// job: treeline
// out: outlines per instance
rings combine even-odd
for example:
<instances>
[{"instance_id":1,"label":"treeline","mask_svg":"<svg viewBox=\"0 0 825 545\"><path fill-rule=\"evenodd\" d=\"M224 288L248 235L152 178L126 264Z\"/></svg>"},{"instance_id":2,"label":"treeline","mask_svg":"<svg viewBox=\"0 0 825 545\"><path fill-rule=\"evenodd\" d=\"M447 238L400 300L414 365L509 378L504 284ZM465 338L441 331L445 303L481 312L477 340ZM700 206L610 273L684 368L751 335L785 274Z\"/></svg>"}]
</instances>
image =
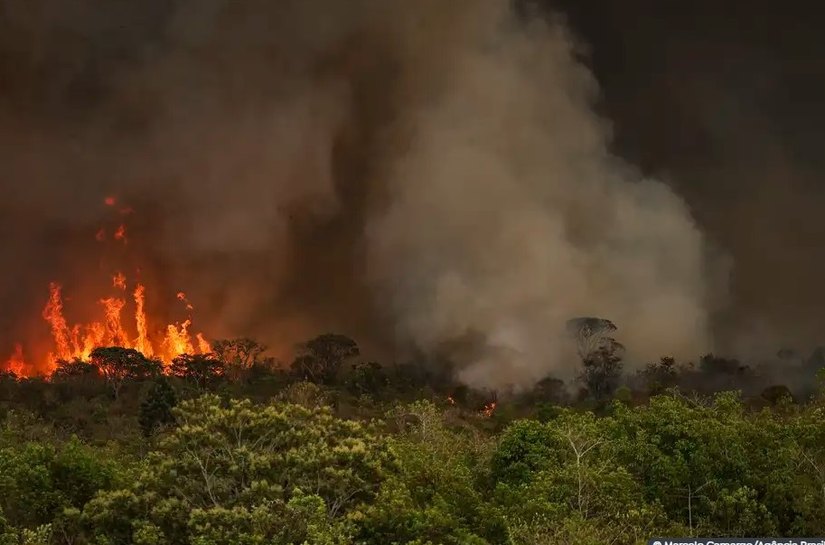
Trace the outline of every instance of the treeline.
<instances>
[{"instance_id":1,"label":"treeline","mask_svg":"<svg viewBox=\"0 0 825 545\"><path fill-rule=\"evenodd\" d=\"M266 357L264 347L248 339L216 342L213 354L179 357L168 370L136 351L113 347L96 349L89 361L62 362L50 380L0 376L0 545L91 544L405 544L509 544L641 544L654 535L694 536L823 535L825 525L825 388L810 378L810 393L796 395L780 384L762 388L766 375L739 362L707 356L694 366L665 358L632 375L622 372L620 352L614 343L584 339L595 349L582 352L581 373L576 388L549 377L528 392L479 392L453 383L449 366L389 365L360 361L357 343L342 335L322 335L302 345L292 365L283 366ZM816 354L796 366L813 377ZM715 388L738 390L743 383L751 393L710 391Z\"/></svg>"},{"instance_id":2,"label":"treeline","mask_svg":"<svg viewBox=\"0 0 825 545\"><path fill-rule=\"evenodd\" d=\"M85 416L100 412L99 405L135 407L157 382L167 382L183 398L207 392L262 401L293 383L307 381L331 391L337 405L357 399L359 407L369 400L379 402L424 398L447 399L467 409L486 410L495 403L499 412L507 410L519 417L534 416L547 405L599 409L615 398L635 404L645 403L648 397L675 388L687 395L709 395L722 391L739 390L750 407L774 404L786 396L803 403L816 392L816 374L825 367L825 348L816 348L808 357L783 349L774 358L753 364L709 354L695 362L679 362L668 356L630 373L624 369L623 346L608 334L616 328L607 320L583 317L584 325L576 324L580 360L575 378L566 382L551 374L526 390L478 391L455 381L458 369L445 359L386 364L362 359L358 344L346 335L324 334L299 345L295 358L288 365L266 356L266 347L248 338L215 341L212 354L182 355L167 366L132 349L109 347L95 348L88 361L61 361L50 377L21 378L0 370L0 407L20 407L54 420L72 416L65 411L77 409ZM78 421L75 431L82 432L83 422ZM85 401L95 404L83 411Z\"/></svg>"}]
</instances>

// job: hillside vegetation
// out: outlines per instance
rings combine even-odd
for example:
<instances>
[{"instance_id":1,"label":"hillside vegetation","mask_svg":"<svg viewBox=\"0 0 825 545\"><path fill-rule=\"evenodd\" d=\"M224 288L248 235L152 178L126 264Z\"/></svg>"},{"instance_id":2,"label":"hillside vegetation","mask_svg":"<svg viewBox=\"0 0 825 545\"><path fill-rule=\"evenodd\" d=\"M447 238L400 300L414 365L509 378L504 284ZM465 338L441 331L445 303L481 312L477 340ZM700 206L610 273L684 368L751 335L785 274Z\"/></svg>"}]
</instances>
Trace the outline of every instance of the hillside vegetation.
<instances>
[{"instance_id":1,"label":"hillside vegetation","mask_svg":"<svg viewBox=\"0 0 825 545\"><path fill-rule=\"evenodd\" d=\"M428 371L426 366L387 366L358 360L358 345L343 336L327 335L309 342L287 370L264 358L262 347L246 339L216 343L214 355L178 358L166 374L140 354L116 347L96 350L89 362L64 362L51 379L21 379L7 374L0 379L0 544L170 544L215 545L238 544L457 544L637 544L655 535L692 536L823 535L825 527L825 390L815 386L805 398L782 386L756 388L755 372L708 356L699 367L679 366L666 358L631 377L613 373L622 366L584 362L578 393L550 378L522 393L477 392L452 382L446 370Z\"/></svg>"}]
</instances>

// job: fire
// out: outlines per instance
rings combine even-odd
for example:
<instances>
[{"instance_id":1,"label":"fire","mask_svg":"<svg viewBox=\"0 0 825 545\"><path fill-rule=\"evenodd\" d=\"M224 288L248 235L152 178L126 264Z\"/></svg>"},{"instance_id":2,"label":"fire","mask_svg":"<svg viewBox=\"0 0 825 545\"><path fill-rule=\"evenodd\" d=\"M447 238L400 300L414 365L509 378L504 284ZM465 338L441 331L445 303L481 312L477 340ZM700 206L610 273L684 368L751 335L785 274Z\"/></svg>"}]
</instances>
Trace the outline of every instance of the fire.
<instances>
[{"instance_id":1,"label":"fire","mask_svg":"<svg viewBox=\"0 0 825 545\"><path fill-rule=\"evenodd\" d=\"M211 344L205 338L202 333L196 333L196 340L198 347L198 351L202 353L202 354L206 354L212 352L212 348Z\"/></svg>"},{"instance_id":2,"label":"fire","mask_svg":"<svg viewBox=\"0 0 825 545\"><path fill-rule=\"evenodd\" d=\"M482 410L481 413L483 416L488 418L492 416L496 408L497 404L495 401L488 403Z\"/></svg>"},{"instance_id":3,"label":"fire","mask_svg":"<svg viewBox=\"0 0 825 545\"><path fill-rule=\"evenodd\" d=\"M109 337L112 342L106 343L113 346L126 346L129 342L121 321L121 317L122 311L125 305L125 300L112 297L100 301L103 307L106 320L106 330L110 333Z\"/></svg>"},{"instance_id":4,"label":"fire","mask_svg":"<svg viewBox=\"0 0 825 545\"><path fill-rule=\"evenodd\" d=\"M43 311L43 318L50 324L56 352L49 355L49 360L66 359L71 359L72 354L77 352L77 336L78 330L70 331L67 323L63 315L63 307L61 291L62 287L55 283L51 283L49 288L50 296L47 304Z\"/></svg>"},{"instance_id":5,"label":"fire","mask_svg":"<svg viewBox=\"0 0 825 545\"><path fill-rule=\"evenodd\" d=\"M145 289L143 285L138 284L134 293L135 307L136 305L135 316L137 333L137 337L135 345L135 349L142 353L147 357L152 357L154 354L154 350L148 339L147 322L144 308L145 304Z\"/></svg>"},{"instance_id":6,"label":"fire","mask_svg":"<svg viewBox=\"0 0 825 545\"><path fill-rule=\"evenodd\" d=\"M115 296L99 300L104 320L70 326L64 315L61 285L52 283L50 287L50 297L42 315L51 326L54 348L48 357L48 369L53 370L59 360L88 359L94 349L101 346L118 346L126 348L134 348L148 357L156 357L168 365L177 355L184 354L208 353L212 350L202 333L197 333L194 337L188 332L193 320L187 319L181 323L169 324L165 326L163 338L154 344L150 339L149 328L145 310L145 286L137 285L134 292L134 319L136 332L134 336L130 335L123 321L124 310L127 304L125 300Z\"/></svg>"},{"instance_id":7,"label":"fire","mask_svg":"<svg viewBox=\"0 0 825 545\"><path fill-rule=\"evenodd\" d=\"M4 371L13 373L18 376L24 376L28 366L25 361L23 353L23 348L21 344L16 344L14 351L4 366Z\"/></svg>"},{"instance_id":8,"label":"fire","mask_svg":"<svg viewBox=\"0 0 825 545\"><path fill-rule=\"evenodd\" d=\"M168 365L176 357L182 354L202 354L211 352L211 346L202 333L189 333L193 323L191 315L181 322L174 322L169 324L153 322L147 315L146 305L147 289L142 283L135 283L132 293L132 302L123 297L129 285L126 275L117 270L110 278L110 290L114 289L115 293L100 298L97 302L100 313L98 318L87 323L70 323L64 307L63 287L57 282L50 283L48 300L42 312L42 317L49 326L52 342L44 362L24 361L22 345L18 345L9 359L5 363L0 360L0 370L12 371L19 376L30 376L37 370L49 374L56 368L59 361L88 360L93 350L98 347L115 346L135 349L147 357L156 358ZM113 234L113 240L127 243L126 226L122 223ZM177 293L177 298L184 303L189 311L195 309L183 291ZM103 202L111 208L119 204L116 197L106 197ZM101 228L94 237L99 241L104 241L107 233ZM120 208L120 214L132 213L132 208Z\"/></svg>"}]
</instances>

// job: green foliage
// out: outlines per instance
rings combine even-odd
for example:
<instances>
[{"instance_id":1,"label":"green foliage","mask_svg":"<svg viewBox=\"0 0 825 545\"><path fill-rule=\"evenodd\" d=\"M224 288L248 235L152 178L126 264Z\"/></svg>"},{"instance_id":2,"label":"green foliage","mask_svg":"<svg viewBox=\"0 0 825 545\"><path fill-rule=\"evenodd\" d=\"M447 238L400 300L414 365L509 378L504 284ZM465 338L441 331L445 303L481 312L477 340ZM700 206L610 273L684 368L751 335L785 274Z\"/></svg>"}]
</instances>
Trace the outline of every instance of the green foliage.
<instances>
[{"instance_id":1,"label":"green foliage","mask_svg":"<svg viewBox=\"0 0 825 545\"><path fill-rule=\"evenodd\" d=\"M100 490L112 485L116 478L116 467L100 452L85 445L74 438L63 444L55 445L43 442L29 442L4 446L0 451L0 510L7 526L35 531L41 527L61 520L64 510L71 508L81 508Z\"/></svg>"},{"instance_id":2,"label":"green foliage","mask_svg":"<svg viewBox=\"0 0 825 545\"><path fill-rule=\"evenodd\" d=\"M495 512L486 504L480 484L486 471L490 443L477 434L458 434L447 429L440 411L430 402L417 402L411 405L396 408L391 414L405 430L393 439L392 446L400 462L400 471L389 476L376 500L367 512L360 538L369 543L414 543L481 544L498 541L503 535L503 529Z\"/></svg>"},{"instance_id":3,"label":"green foliage","mask_svg":"<svg viewBox=\"0 0 825 545\"><path fill-rule=\"evenodd\" d=\"M597 543L606 536L619 543L635 543L641 534L651 535L667 527L667 522L658 503L646 501L643 489L616 457L614 444L609 435L608 419L597 419L593 414L563 410L553 419L545 423L530 421L517 422L505 431L492 458L493 474L497 482L495 497L504 510L511 536L516 543L588 542Z\"/></svg>"},{"instance_id":4,"label":"green foliage","mask_svg":"<svg viewBox=\"0 0 825 545\"><path fill-rule=\"evenodd\" d=\"M638 544L655 535L817 535L825 532L825 396L800 406L784 387L754 388L750 398L727 392L710 397L686 396L672 386L693 370L665 358L613 393L613 401L587 399L597 412L570 407L564 384L549 377L518 398L460 387L442 378L438 393L424 388L438 372L412 365L383 368L376 364L346 365L358 347L344 336L323 336L304 345L302 355L312 358L306 381L267 367L259 344L244 340L215 343L222 356L183 357L172 367L177 377L157 377L150 361L118 351L98 352L95 364L72 362L50 381L0 378L0 544L133 545L293 544L350 545L459 545ZM724 382L742 370L738 361L706 358L700 372ZM612 324L585 318L587 346L604 346ZM144 381L139 388L124 387L115 398L106 389L118 378L97 373L99 363L121 368L123 382ZM384 399L399 392L438 400L388 406ZM650 397L630 388L640 383L668 394ZM212 388L224 396L207 395L176 404L177 399ZM383 416L384 422L342 419L340 415ZM491 417L479 412L492 398L499 402ZM263 404L233 398L234 394L274 400ZM170 426L148 442L140 433L152 434L165 424Z\"/></svg>"},{"instance_id":5,"label":"green foliage","mask_svg":"<svg viewBox=\"0 0 825 545\"><path fill-rule=\"evenodd\" d=\"M112 389L113 395L117 398L125 381L130 380L143 380L161 375L162 365L159 361L149 359L136 350L118 347L101 347L93 350L90 357L93 365L98 368Z\"/></svg>"},{"instance_id":6,"label":"green foliage","mask_svg":"<svg viewBox=\"0 0 825 545\"><path fill-rule=\"evenodd\" d=\"M389 380L385 371L379 363L375 362L360 362L352 366L346 380L346 385L349 391L354 395L368 395L375 396L381 393L389 384Z\"/></svg>"},{"instance_id":7,"label":"green foliage","mask_svg":"<svg viewBox=\"0 0 825 545\"><path fill-rule=\"evenodd\" d=\"M639 374L644 382L647 391L655 395L662 393L669 388L676 387L678 380L678 371L675 359L671 357L662 357L658 362L648 364Z\"/></svg>"},{"instance_id":8,"label":"green foliage","mask_svg":"<svg viewBox=\"0 0 825 545\"><path fill-rule=\"evenodd\" d=\"M579 378L586 387L591 396L597 401L602 402L610 398L618 387L623 365L621 357L623 347L612 339L603 339L603 344L596 350L588 355L582 360L583 366Z\"/></svg>"},{"instance_id":9,"label":"green foliage","mask_svg":"<svg viewBox=\"0 0 825 545\"><path fill-rule=\"evenodd\" d=\"M340 334L323 334L299 346L299 352L292 364L292 370L300 379L320 384L332 384L336 378L343 364L348 360L359 355L360 351L356 342L350 338Z\"/></svg>"},{"instance_id":10,"label":"green foliage","mask_svg":"<svg viewBox=\"0 0 825 545\"><path fill-rule=\"evenodd\" d=\"M63 380L78 377L83 377L96 375L99 371L98 367L91 363L83 361L79 359L75 359L70 361L66 361L62 360L57 362L57 367L52 375L52 380Z\"/></svg>"},{"instance_id":11,"label":"green foliage","mask_svg":"<svg viewBox=\"0 0 825 545\"><path fill-rule=\"evenodd\" d=\"M150 454L133 487L102 494L86 506L84 515L98 536L113 543L138 543L148 535L172 543L301 543L312 538L333 544L347 535L347 521L373 500L386 473L395 463L385 440L372 425L336 419L326 407L312 409L297 405L277 403L257 407L248 401L232 400L225 407L216 396L206 396L182 403L175 411L179 426L159 443L159 450ZM293 532L288 539L282 536L284 531ZM236 535L238 527L245 537Z\"/></svg>"},{"instance_id":12,"label":"green foliage","mask_svg":"<svg viewBox=\"0 0 825 545\"><path fill-rule=\"evenodd\" d=\"M239 379L243 374L262 361L262 354L266 351L267 347L249 338L236 338L238 339L219 340L212 343L212 350L217 360L223 362L226 374L234 380Z\"/></svg>"},{"instance_id":13,"label":"green foliage","mask_svg":"<svg viewBox=\"0 0 825 545\"><path fill-rule=\"evenodd\" d=\"M310 382L302 381L291 384L278 395L279 400L309 408L315 408L327 405L327 399L322 389L317 385Z\"/></svg>"},{"instance_id":14,"label":"green foliage","mask_svg":"<svg viewBox=\"0 0 825 545\"><path fill-rule=\"evenodd\" d=\"M170 368L171 374L182 379L193 386L198 390L203 392L216 383L225 374L225 363L213 354L204 354L192 355L184 354L173 359Z\"/></svg>"},{"instance_id":15,"label":"green foliage","mask_svg":"<svg viewBox=\"0 0 825 545\"><path fill-rule=\"evenodd\" d=\"M177 398L175 392L166 380L162 378L155 382L140 406L139 423L144 436L151 436L157 429L174 423L175 419L172 410L177 403Z\"/></svg>"},{"instance_id":16,"label":"green foliage","mask_svg":"<svg viewBox=\"0 0 825 545\"><path fill-rule=\"evenodd\" d=\"M0 518L0 545L51 545L53 532L50 524L43 525L33 529L16 529L5 525Z\"/></svg>"},{"instance_id":17,"label":"green foliage","mask_svg":"<svg viewBox=\"0 0 825 545\"><path fill-rule=\"evenodd\" d=\"M805 498L817 493L817 482L805 482L798 469L807 459L814 460L825 443L812 450L800 428L805 428L816 436L822 431L822 422L809 427L802 422L811 422L806 414L784 416L780 413L764 411L749 416L736 394L718 394L711 403L699 404L677 397L662 396L653 398L648 406L634 409L619 407L608 423L613 426L619 459L645 487L646 496L660 501L671 519L687 526L689 531L722 535L761 535L793 533L795 528L802 533L821 531L822 525L802 512L809 509L823 509L823 501L805 502Z\"/></svg>"}]
</instances>

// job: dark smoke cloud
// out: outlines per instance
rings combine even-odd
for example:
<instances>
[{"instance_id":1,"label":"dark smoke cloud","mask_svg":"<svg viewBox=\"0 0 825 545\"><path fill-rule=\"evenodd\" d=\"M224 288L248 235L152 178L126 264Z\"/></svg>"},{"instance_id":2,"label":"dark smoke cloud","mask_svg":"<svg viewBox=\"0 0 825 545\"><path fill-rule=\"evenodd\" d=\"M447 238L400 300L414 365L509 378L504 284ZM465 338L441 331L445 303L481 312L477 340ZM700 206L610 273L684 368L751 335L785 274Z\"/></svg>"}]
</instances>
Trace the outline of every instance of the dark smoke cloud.
<instances>
[{"instance_id":1,"label":"dark smoke cloud","mask_svg":"<svg viewBox=\"0 0 825 545\"><path fill-rule=\"evenodd\" d=\"M783 344L805 350L822 343L825 326L825 262L825 235L820 212L825 206L825 162L821 147L825 137L825 66L822 61L825 51L815 6L793 1L778 8L774 2L757 1L748 3L701 0L676 4L648 0L556 1L552 4L569 15L571 24L589 45L589 61L603 89L602 111L615 122L615 150L653 176L667 179L685 199L708 238L728 253L732 261L730 303L726 312L715 315L714 326L718 348L745 356L772 354Z\"/></svg>"},{"instance_id":2,"label":"dark smoke cloud","mask_svg":"<svg viewBox=\"0 0 825 545\"><path fill-rule=\"evenodd\" d=\"M0 281L7 304L0 341L31 334L48 279L60 278L81 291L91 272L106 268L91 237L106 215L101 199L110 193L135 206L134 245L143 273L169 291L187 288L203 329L213 336L252 335L281 348L326 329L344 332L391 358L416 348L430 354L461 338L484 339L468 358L456 354L463 379L476 386L526 385L550 372L570 374L574 358L562 324L573 315L603 315L617 322L634 362L670 353L687 358L711 347L710 319L716 284L705 241L682 200L665 185L643 176L610 152L610 129L592 110L600 92L566 26L555 17L492 0L352 0L257 1L197 0L126 2L21 0L4 2L0 26L0 159L4 165L2 227L9 234Z\"/></svg>"}]
</instances>

